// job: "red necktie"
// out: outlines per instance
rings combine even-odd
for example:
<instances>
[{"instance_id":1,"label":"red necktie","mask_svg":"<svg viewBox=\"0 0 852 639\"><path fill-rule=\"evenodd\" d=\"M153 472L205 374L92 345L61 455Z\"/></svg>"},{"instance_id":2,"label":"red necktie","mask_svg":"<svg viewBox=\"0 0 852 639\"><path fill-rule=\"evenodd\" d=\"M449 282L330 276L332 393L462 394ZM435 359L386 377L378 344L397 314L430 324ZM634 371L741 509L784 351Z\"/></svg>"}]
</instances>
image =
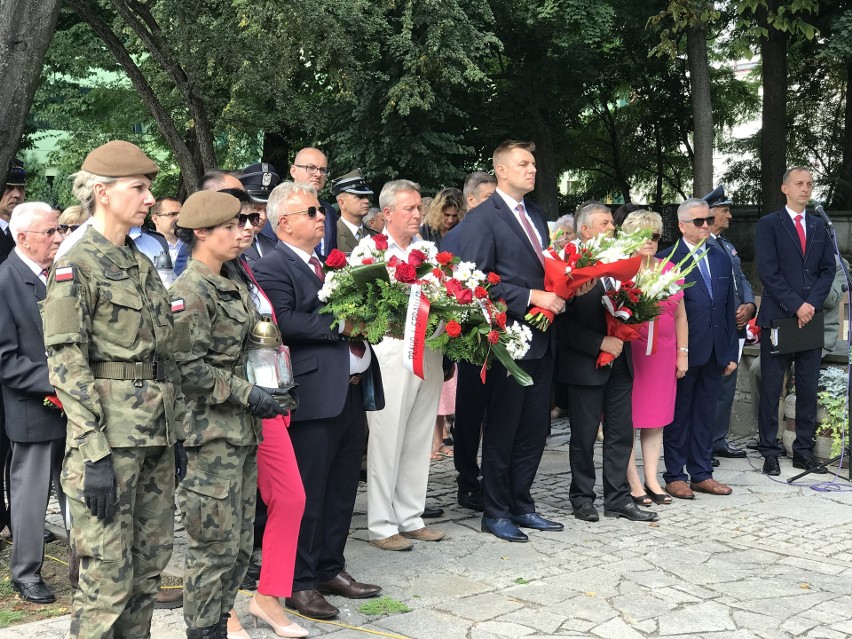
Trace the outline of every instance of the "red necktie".
<instances>
[{"instance_id":1,"label":"red necktie","mask_svg":"<svg viewBox=\"0 0 852 639\"><path fill-rule=\"evenodd\" d=\"M806 239L804 229L802 224L802 220L803 216L801 214L794 217L796 228L800 243L803 255L805 254L806 250Z\"/></svg>"},{"instance_id":2,"label":"red necktie","mask_svg":"<svg viewBox=\"0 0 852 639\"><path fill-rule=\"evenodd\" d=\"M542 248L534 230L526 214L523 203L519 203L516 209L519 215L520 220L523 227L533 248L536 255L542 266L544 266L544 257L542 253Z\"/></svg>"},{"instance_id":3,"label":"red necktie","mask_svg":"<svg viewBox=\"0 0 852 639\"><path fill-rule=\"evenodd\" d=\"M316 256L311 256L307 262L312 266L314 270L316 275L321 282L324 282L325 276L321 266L320 262Z\"/></svg>"}]
</instances>

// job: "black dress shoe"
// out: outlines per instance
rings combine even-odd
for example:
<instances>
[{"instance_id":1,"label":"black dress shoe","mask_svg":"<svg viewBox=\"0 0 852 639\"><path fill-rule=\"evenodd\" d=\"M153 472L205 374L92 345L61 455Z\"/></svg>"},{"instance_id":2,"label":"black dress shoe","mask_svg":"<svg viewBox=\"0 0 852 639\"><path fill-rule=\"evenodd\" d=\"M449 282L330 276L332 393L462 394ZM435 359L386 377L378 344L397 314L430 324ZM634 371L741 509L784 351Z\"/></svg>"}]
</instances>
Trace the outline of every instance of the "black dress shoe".
<instances>
[{"instance_id":1,"label":"black dress shoe","mask_svg":"<svg viewBox=\"0 0 852 639\"><path fill-rule=\"evenodd\" d=\"M56 599L54 595L43 581L28 583L24 583L12 580L11 583L21 598L32 603L41 604L55 603Z\"/></svg>"},{"instance_id":2,"label":"black dress shoe","mask_svg":"<svg viewBox=\"0 0 852 639\"><path fill-rule=\"evenodd\" d=\"M45 529L43 539L45 544L51 543L57 539L57 536L51 531L47 529Z\"/></svg>"},{"instance_id":3,"label":"black dress shoe","mask_svg":"<svg viewBox=\"0 0 852 639\"><path fill-rule=\"evenodd\" d=\"M481 512L484 512L484 503L481 491L474 491L460 490L458 493L458 502L462 507Z\"/></svg>"},{"instance_id":4,"label":"black dress shoe","mask_svg":"<svg viewBox=\"0 0 852 639\"><path fill-rule=\"evenodd\" d=\"M622 517L631 521L646 522L658 521L659 517L657 513L650 511L641 509L631 502L627 502L623 506L616 508L605 508L604 513L605 517Z\"/></svg>"},{"instance_id":5,"label":"black dress shoe","mask_svg":"<svg viewBox=\"0 0 852 639\"><path fill-rule=\"evenodd\" d=\"M792 464L794 468L808 470L815 474L825 474L828 472L826 468L819 463L813 456L801 457L794 455L793 458Z\"/></svg>"},{"instance_id":6,"label":"black dress shoe","mask_svg":"<svg viewBox=\"0 0 852 639\"><path fill-rule=\"evenodd\" d=\"M304 616L316 619L326 619L336 617L339 613L339 609L327 602L323 596L316 590L293 591L290 597L285 598L285 605L290 608L295 610Z\"/></svg>"},{"instance_id":7,"label":"black dress shoe","mask_svg":"<svg viewBox=\"0 0 852 639\"><path fill-rule=\"evenodd\" d=\"M719 460L715 457L711 457L711 466L714 468L721 466Z\"/></svg>"},{"instance_id":8,"label":"black dress shoe","mask_svg":"<svg viewBox=\"0 0 852 639\"><path fill-rule=\"evenodd\" d=\"M514 542L528 542L528 536L519 529L510 519L502 518L494 518L482 517L481 532L488 532L505 541Z\"/></svg>"},{"instance_id":9,"label":"black dress shoe","mask_svg":"<svg viewBox=\"0 0 852 639\"><path fill-rule=\"evenodd\" d=\"M560 531L564 529L564 524L546 519L537 513L530 513L522 515L512 516L511 520L518 526L544 531Z\"/></svg>"},{"instance_id":10,"label":"black dress shoe","mask_svg":"<svg viewBox=\"0 0 852 639\"><path fill-rule=\"evenodd\" d=\"M587 503L573 509L573 515L578 519L589 522L595 522L599 521L599 515L594 505L590 503Z\"/></svg>"},{"instance_id":11,"label":"black dress shoe","mask_svg":"<svg viewBox=\"0 0 852 639\"><path fill-rule=\"evenodd\" d=\"M425 506L423 512L421 516L423 518L437 518L443 516L445 512L443 508L437 507L433 507Z\"/></svg>"},{"instance_id":12,"label":"black dress shoe","mask_svg":"<svg viewBox=\"0 0 852 639\"><path fill-rule=\"evenodd\" d=\"M317 590L322 594L334 594L353 599L360 599L373 597L378 595L382 589L380 586L358 582L345 571L342 571L332 579L322 582L317 585Z\"/></svg>"},{"instance_id":13,"label":"black dress shoe","mask_svg":"<svg viewBox=\"0 0 852 639\"><path fill-rule=\"evenodd\" d=\"M713 455L716 457L731 458L745 458L747 455L746 451L741 449L736 448L729 445L724 446L726 447L713 451Z\"/></svg>"},{"instance_id":14,"label":"black dress shoe","mask_svg":"<svg viewBox=\"0 0 852 639\"><path fill-rule=\"evenodd\" d=\"M767 456L764 461L762 471L765 474L769 476L776 476L780 475L780 468L779 461L777 456Z\"/></svg>"}]
</instances>

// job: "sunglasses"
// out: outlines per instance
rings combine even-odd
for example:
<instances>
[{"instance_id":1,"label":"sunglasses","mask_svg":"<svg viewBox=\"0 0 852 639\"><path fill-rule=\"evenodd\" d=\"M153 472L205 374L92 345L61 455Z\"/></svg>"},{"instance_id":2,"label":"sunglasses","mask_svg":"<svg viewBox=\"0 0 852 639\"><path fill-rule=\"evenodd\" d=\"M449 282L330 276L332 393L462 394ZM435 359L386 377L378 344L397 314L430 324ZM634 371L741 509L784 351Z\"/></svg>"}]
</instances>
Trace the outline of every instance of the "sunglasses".
<instances>
[{"instance_id":1,"label":"sunglasses","mask_svg":"<svg viewBox=\"0 0 852 639\"><path fill-rule=\"evenodd\" d=\"M702 218L695 218L691 220L695 227L701 228L705 223L709 226L713 225L715 221L715 216L710 216Z\"/></svg>"},{"instance_id":2,"label":"sunglasses","mask_svg":"<svg viewBox=\"0 0 852 639\"><path fill-rule=\"evenodd\" d=\"M661 234L659 233L652 233L652 234L649 239L649 241L655 242L659 242L661 238Z\"/></svg>"},{"instance_id":3,"label":"sunglasses","mask_svg":"<svg viewBox=\"0 0 852 639\"><path fill-rule=\"evenodd\" d=\"M31 230L23 231L29 233L34 233L41 234L45 235L49 237L53 237L57 232L61 235L65 233L59 228L52 228L45 230L41 231Z\"/></svg>"},{"instance_id":4,"label":"sunglasses","mask_svg":"<svg viewBox=\"0 0 852 639\"><path fill-rule=\"evenodd\" d=\"M67 234L75 231L81 226L77 224L72 225L59 225L59 231L64 234Z\"/></svg>"},{"instance_id":5,"label":"sunglasses","mask_svg":"<svg viewBox=\"0 0 852 639\"><path fill-rule=\"evenodd\" d=\"M260 222L260 213L253 213L249 214L238 214L238 223L240 227L244 227L248 221L252 226L257 226Z\"/></svg>"},{"instance_id":6,"label":"sunglasses","mask_svg":"<svg viewBox=\"0 0 852 639\"><path fill-rule=\"evenodd\" d=\"M327 216L326 209L323 205L318 207L308 207L307 209L284 214L287 215L306 215L310 218L315 218L319 212L324 216Z\"/></svg>"}]
</instances>

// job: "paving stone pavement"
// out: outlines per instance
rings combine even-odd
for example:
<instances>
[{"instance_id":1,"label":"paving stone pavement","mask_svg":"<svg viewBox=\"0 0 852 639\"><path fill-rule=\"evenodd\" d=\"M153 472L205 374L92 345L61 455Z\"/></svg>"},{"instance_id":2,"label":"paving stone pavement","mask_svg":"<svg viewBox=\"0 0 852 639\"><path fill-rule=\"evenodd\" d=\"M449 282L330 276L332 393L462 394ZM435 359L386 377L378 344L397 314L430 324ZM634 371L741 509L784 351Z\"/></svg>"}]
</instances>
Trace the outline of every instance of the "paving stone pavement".
<instances>
[{"instance_id":1,"label":"paving stone pavement","mask_svg":"<svg viewBox=\"0 0 852 639\"><path fill-rule=\"evenodd\" d=\"M818 492L808 486L817 482L813 474L794 487L759 474L761 459L722 459L714 477L734 487L732 496L697 495L695 500L654 507L661 514L659 523L643 524L602 517L599 523L585 523L571 518L567 498L570 476L567 460L568 425L565 419L555 423L534 489L540 513L566 523L563 533L530 532L530 544L509 544L479 531L480 517L456 504L452 460L433 462L428 503L445 507L447 516L428 524L448 533L441 543L417 543L412 552L380 551L367 543L364 486L359 493L347 554L350 572L360 580L383 585L384 594L406 604L412 612L376 617L359 613L361 602L332 597L342 614L335 624L300 620L315 635L335 639L365 639L376 636L416 639L479 639L571 637L630 639L645 637L749 639L852 637L852 493L848 481L836 481L846 491ZM67 617L0 630L0 639L60 639L68 629ZM177 639L185 636L181 610L155 612L152 633L153 639ZM240 595L236 607L251 636L258 639L275 636L265 624L253 629L247 611L248 597ZM179 529L170 572L180 576L185 540ZM788 459L781 458L782 480L795 474ZM601 444L595 450L600 470Z\"/></svg>"}]
</instances>

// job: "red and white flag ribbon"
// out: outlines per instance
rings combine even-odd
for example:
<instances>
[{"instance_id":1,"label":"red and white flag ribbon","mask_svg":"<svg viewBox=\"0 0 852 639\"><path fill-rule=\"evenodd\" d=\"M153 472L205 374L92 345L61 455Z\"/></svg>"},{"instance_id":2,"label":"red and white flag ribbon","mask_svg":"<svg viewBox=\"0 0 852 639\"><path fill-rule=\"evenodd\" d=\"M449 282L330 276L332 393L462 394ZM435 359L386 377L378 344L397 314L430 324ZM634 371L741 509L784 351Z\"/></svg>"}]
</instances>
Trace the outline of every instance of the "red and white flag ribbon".
<instances>
[{"instance_id":1,"label":"red and white flag ribbon","mask_svg":"<svg viewBox=\"0 0 852 639\"><path fill-rule=\"evenodd\" d=\"M657 318L654 318L647 323L648 327L647 343L645 351L645 356L650 356L656 354L657 348Z\"/></svg>"},{"instance_id":2,"label":"red and white flag ribbon","mask_svg":"<svg viewBox=\"0 0 852 639\"><path fill-rule=\"evenodd\" d=\"M404 344L403 362L405 369L424 380L425 331L427 327L430 304L419 284L414 284L411 288L407 310L403 340Z\"/></svg>"}]
</instances>

